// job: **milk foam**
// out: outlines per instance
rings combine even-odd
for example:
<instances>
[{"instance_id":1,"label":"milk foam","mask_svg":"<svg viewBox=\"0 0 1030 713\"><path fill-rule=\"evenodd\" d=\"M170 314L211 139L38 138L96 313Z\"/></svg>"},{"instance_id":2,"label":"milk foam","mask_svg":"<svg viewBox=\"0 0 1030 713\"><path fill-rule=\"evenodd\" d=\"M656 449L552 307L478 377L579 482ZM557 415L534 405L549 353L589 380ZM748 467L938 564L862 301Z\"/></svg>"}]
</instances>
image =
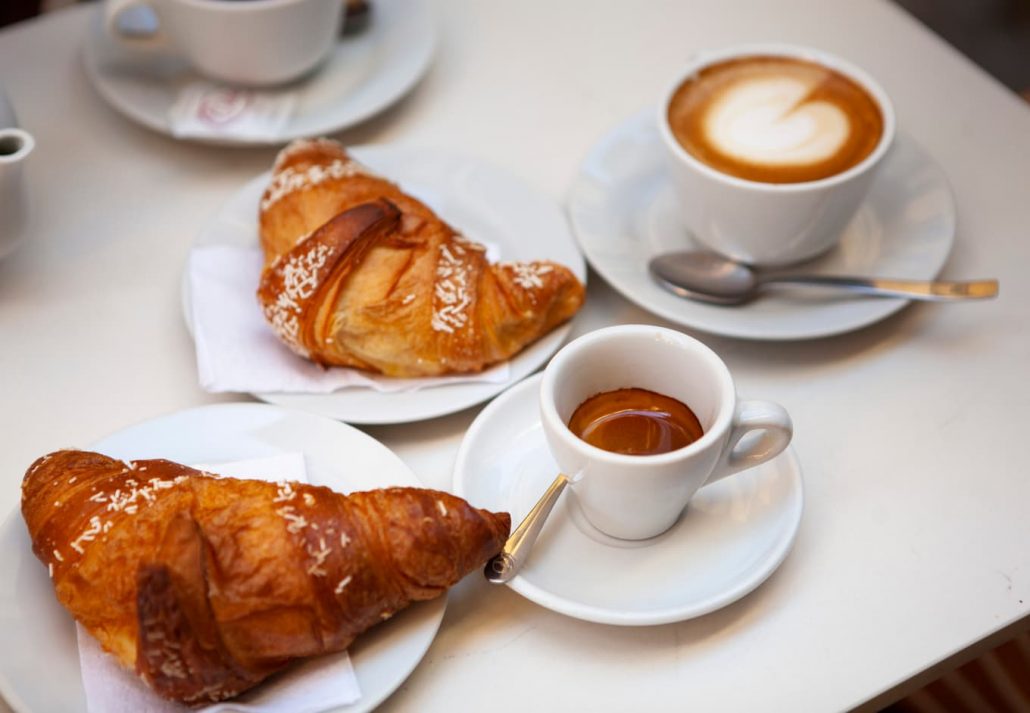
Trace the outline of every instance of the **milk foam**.
<instances>
[{"instance_id":1,"label":"milk foam","mask_svg":"<svg viewBox=\"0 0 1030 713\"><path fill-rule=\"evenodd\" d=\"M728 87L713 101L704 118L703 125L709 144L723 153L746 163L772 165L807 165L830 159L846 144L851 131L851 123L847 114L838 105L822 100L805 101L818 82L807 77L749 77Z\"/></svg>"}]
</instances>

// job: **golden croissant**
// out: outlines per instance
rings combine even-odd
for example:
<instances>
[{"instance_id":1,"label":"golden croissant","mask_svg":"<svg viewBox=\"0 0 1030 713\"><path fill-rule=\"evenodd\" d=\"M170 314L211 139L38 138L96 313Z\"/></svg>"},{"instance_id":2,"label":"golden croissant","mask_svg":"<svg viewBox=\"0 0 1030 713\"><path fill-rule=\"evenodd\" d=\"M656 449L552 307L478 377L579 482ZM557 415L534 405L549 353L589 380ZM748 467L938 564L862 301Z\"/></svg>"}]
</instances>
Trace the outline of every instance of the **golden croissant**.
<instances>
[{"instance_id":1,"label":"golden croissant","mask_svg":"<svg viewBox=\"0 0 1030 713\"><path fill-rule=\"evenodd\" d=\"M350 366L394 376L423 376L475 372L508 358L574 315L583 303L584 287L567 267L548 261L489 264L484 247L460 235L422 203L352 159L338 142L322 139L295 142L278 154L271 182L260 201L260 236L266 262L257 293L264 313L279 338L297 353L322 365Z\"/></svg>"},{"instance_id":2,"label":"golden croissant","mask_svg":"<svg viewBox=\"0 0 1030 713\"><path fill-rule=\"evenodd\" d=\"M324 487L215 477L166 460L119 461L96 453L66 450L39 458L26 473L22 487L22 511L37 557L49 567L58 600L126 668L136 671L151 688L165 698L188 703L223 700L251 687L298 658L344 650L356 636L413 602L436 597L499 550L509 533L510 516L472 508L463 500L446 493L414 488L393 488L341 495Z\"/></svg>"}]
</instances>

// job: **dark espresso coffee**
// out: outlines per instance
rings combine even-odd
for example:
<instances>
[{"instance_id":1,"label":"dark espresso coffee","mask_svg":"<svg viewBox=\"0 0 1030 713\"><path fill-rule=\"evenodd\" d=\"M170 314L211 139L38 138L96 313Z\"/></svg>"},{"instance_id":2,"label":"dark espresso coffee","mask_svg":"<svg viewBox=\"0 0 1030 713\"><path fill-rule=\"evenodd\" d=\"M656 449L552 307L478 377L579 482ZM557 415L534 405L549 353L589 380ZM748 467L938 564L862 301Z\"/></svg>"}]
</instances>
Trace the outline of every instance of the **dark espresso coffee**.
<instances>
[{"instance_id":1,"label":"dark espresso coffee","mask_svg":"<svg viewBox=\"0 0 1030 713\"><path fill-rule=\"evenodd\" d=\"M774 183L792 183L814 181L842 173L868 157L880 143L885 125L878 103L868 91L851 78L824 65L791 57L769 56L747 56L706 66L679 86L666 108L669 126L678 143L695 158L721 172L752 181Z\"/></svg>"},{"instance_id":2,"label":"dark espresso coffee","mask_svg":"<svg viewBox=\"0 0 1030 713\"><path fill-rule=\"evenodd\" d=\"M652 391L636 388L625 388L594 395L579 405L570 418L569 427L574 434L591 445L611 452L632 455L654 455L676 450L692 443L703 435L701 424L690 408L678 400Z\"/></svg>"}]
</instances>

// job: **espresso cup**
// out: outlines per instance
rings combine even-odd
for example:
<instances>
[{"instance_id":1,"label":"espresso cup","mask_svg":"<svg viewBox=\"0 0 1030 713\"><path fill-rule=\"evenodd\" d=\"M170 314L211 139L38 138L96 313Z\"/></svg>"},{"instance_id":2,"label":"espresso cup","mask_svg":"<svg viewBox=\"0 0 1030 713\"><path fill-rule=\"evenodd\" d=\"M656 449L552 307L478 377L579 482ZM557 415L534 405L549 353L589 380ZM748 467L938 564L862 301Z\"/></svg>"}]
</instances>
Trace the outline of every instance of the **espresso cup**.
<instances>
[{"instance_id":1,"label":"espresso cup","mask_svg":"<svg viewBox=\"0 0 1030 713\"><path fill-rule=\"evenodd\" d=\"M683 223L703 245L737 260L756 265L785 265L814 257L834 247L865 197L874 176L894 140L895 115L889 97L869 75L852 64L821 50L780 44L754 44L699 54L679 73L660 103L658 122L676 200ZM721 170L688 151L677 138L670 123L670 108L680 89L717 66L766 58L785 58L824 67L854 83L878 107L882 126L877 143L863 159L832 174L813 180L755 180ZM741 99L738 104L706 118L705 130L731 142L742 132L768 130L763 107L752 117L732 113L751 102L761 102L760 89ZM756 161L768 161L768 147L752 137ZM777 131L805 131L805 116L791 126L777 126ZM746 164L748 157L747 140L733 148ZM786 136L782 133L771 138L773 145ZM712 128L714 121L733 125Z\"/></svg>"},{"instance_id":2,"label":"espresso cup","mask_svg":"<svg viewBox=\"0 0 1030 713\"><path fill-rule=\"evenodd\" d=\"M339 34L344 17L342 0L106 0L105 24L108 35L125 47L142 52L171 52L182 56L199 73L213 80L239 86L275 85L295 79L311 71L327 58ZM157 18L157 27L150 33L127 32L119 20L127 9L147 6Z\"/></svg>"},{"instance_id":3,"label":"espresso cup","mask_svg":"<svg viewBox=\"0 0 1030 713\"><path fill-rule=\"evenodd\" d=\"M730 372L722 360L702 342L674 330L649 325L624 325L600 329L575 339L558 352L545 369L540 392L541 423L550 450L562 472L570 478L572 496L577 499L587 520L601 532L619 539L638 540L656 536L673 525L696 492L704 486L767 461L781 453L792 439L792 422L784 408L772 402L738 400ZM683 448L653 455L630 455L608 451L583 441L567 427L575 408L594 395L624 388L646 389L679 400L693 411L702 425L703 436Z\"/></svg>"}]
</instances>

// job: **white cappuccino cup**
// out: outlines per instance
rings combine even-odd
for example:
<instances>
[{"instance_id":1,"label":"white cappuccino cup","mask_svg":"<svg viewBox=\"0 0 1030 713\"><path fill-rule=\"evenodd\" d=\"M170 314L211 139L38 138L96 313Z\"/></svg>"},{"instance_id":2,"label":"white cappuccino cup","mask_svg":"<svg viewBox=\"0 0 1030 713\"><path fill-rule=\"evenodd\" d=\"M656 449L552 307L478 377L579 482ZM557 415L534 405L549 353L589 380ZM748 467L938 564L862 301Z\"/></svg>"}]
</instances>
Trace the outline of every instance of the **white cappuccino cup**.
<instances>
[{"instance_id":1,"label":"white cappuccino cup","mask_svg":"<svg viewBox=\"0 0 1030 713\"><path fill-rule=\"evenodd\" d=\"M344 17L342 0L107 0L105 10L105 27L109 36L124 46L138 51L153 52L171 52L182 56L201 74L213 80L239 86L273 85L290 81L310 72L326 59L339 35ZM157 18L157 29L147 34L126 31L119 21L125 10L140 6L149 7Z\"/></svg>"},{"instance_id":2,"label":"white cappuccino cup","mask_svg":"<svg viewBox=\"0 0 1030 713\"><path fill-rule=\"evenodd\" d=\"M649 325L620 325L584 334L559 351L545 369L540 392L541 422L548 446L562 472L570 478L571 493L578 501L587 520L600 531L617 538L636 540L657 536L674 524L698 489L717 480L768 461L783 451L792 439L792 422L786 411L775 402L738 400L731 374L722 360L702 342L677 331ZM646 389L678 400L695 412L704 432L698 440L676 450L652 455L631 455L604 450L581 439L567 425L578 406L594 395L624 388Z\"/></svg>"},{"instance_id":3,"label":"white cappuccino cup","mask_svg":"<svg viewBox=\"0 0 1030 713\"><path fill-rule=\"evenodd\" d=\"M679 211L684 224L699 241L711 249L742 262L759 265L784 265L815 257L835 246L865 197L876 172L886 156L895 136L895 115L888 96L867 73L850 63L820 50L781 44L755 44L702 53L686 65L672 82L659 107L658 124ZM883 123L877 144L862 160L834 174L813 180L778 182L748 179L720 170L691 153L679 142L670 124L669 109L679 90L706 70L729 63L770 58L794 59L820 66L853 81L876 105ZM763 144L761 136L747 136L748 130L770 125L769 117L776 113L773 106L759 106L768 87L756 87L748 96L730 97L719 116L709 119L704 131L732 145L729 150L739 151L746 164L748 147L753 147L755 161L768 160L764 153L789 131L802 132L819 122L807 116L787 127L777 126L781 133ZM811 142L817 146L819 140L833 141L832 137L819 136ZM714 127L728 115L727 126ZM840 131L840 121L836 121L835 130Z\"/></svg>"}]
</instances>

